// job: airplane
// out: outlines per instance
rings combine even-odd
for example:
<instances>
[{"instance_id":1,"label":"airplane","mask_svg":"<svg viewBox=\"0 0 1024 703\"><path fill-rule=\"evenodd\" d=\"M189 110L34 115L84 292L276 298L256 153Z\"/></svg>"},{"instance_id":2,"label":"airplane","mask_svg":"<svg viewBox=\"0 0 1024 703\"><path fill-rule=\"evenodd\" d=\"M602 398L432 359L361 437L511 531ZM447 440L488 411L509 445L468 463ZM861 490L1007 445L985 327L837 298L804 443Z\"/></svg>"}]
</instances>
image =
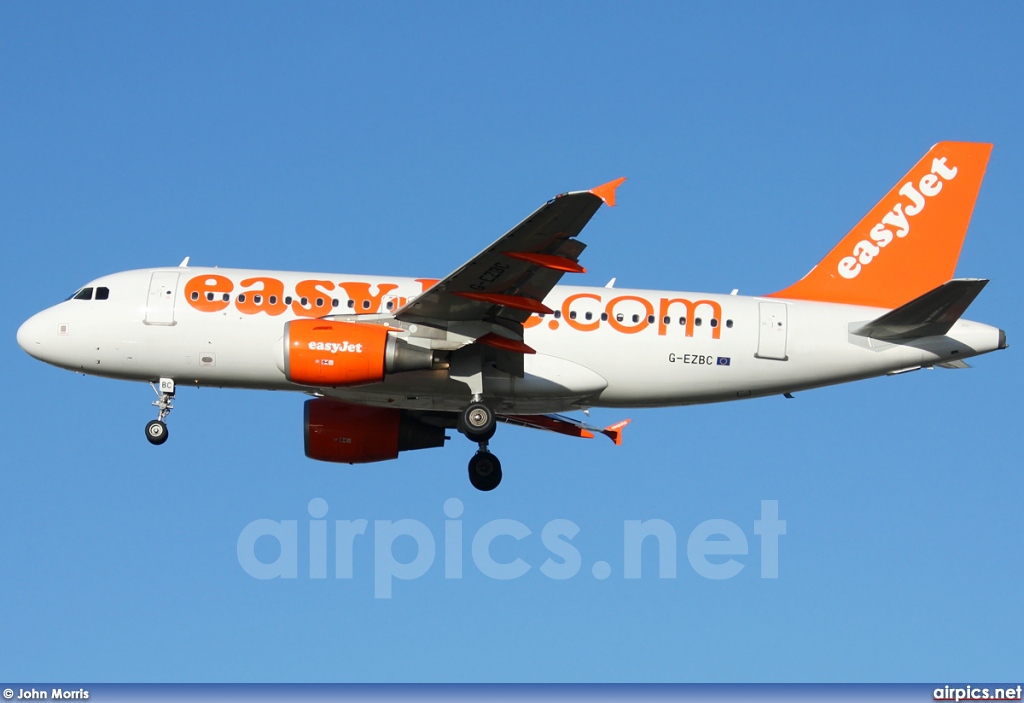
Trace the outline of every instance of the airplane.
<instances>
[{"instance_id":1,"label":"airplane","mask_svg":"<svg viewBox=\"0 0 1024 703\"><path fill-rule=\"evenodd\" d=\"M400 452L443 446L452 427L478 446L467 467L472 485L483 492L496 488L502 479L501 463L487 448L499 422L589 439L601 433L620 445L626 420L602 428L562 414L596 407L623 408L678 406L778 395L928 367L966 368L966 359L1007 347L1004 330L961 318L988 280L952 277L993 145L944 141L934 146L805 277L780 291L760 296L614 288L558 285L565 274L586 272L579 262L586 245L577 236L603 203L611 207L624 177L592 189L557 195L444 279L412 278L195 267L186 258L180 265L122 272L94 279L62 302L32 316L17 330L18 345L36 359L79 373L151 383L156 393L157 418L146 424L145 437L156 446L166 441L176 387L184 385L296 391L312 396L304 403L304 453L312 459L353 464L395 459Z\"/></svg>"}]
</instances>

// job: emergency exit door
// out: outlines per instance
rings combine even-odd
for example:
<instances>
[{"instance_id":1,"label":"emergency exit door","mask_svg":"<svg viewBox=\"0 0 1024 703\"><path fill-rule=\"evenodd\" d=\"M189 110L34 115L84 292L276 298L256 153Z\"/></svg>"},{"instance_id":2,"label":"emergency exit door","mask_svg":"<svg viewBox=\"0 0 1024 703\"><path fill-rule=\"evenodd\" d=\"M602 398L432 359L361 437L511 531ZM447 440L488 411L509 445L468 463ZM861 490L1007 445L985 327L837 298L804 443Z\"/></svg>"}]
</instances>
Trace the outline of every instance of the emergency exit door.
<instances>
[{"instance_id":1,"label":"emergency exit door","mask_svg":"<svg viewBox=\"0 0 1024 703\"><path fill-rule=\"evenodd\" d=\"M177 272L154 272L151 277L145 318L144 323L150 325L175 325L174 308L179 275Z\"/></svg>"},{"instance_id":2,"label":"emergency exit door","mask_svg":"<svg viewBox=\"0 0 1024 703\"><path fill-rule=\"evenodd\" d=\"M760 310L760 321L757 356L759 358L781 360L787 360L787 305L783 303L773 303L763 302L759 304Z\"/></svg>"}]
</instances>

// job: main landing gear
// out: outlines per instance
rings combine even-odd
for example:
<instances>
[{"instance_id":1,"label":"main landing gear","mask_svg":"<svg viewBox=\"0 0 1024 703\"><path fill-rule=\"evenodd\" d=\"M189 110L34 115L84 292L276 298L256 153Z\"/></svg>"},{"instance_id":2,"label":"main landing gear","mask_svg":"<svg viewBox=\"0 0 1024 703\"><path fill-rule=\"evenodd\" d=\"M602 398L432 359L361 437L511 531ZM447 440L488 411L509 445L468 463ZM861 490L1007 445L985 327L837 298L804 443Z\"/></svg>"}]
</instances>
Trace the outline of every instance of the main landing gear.
<instances>
[{"instance_id":1,"label":"main landing gear","mask_svg":"<svg viewBox=\"0 0 1024 703\"><path fill-rule=\"evenodd\" d=\"M160 445L168 440L168 430L164 420L173 408L172 402L175 394L175 385L173 379L161 378L159 382L159 388L156 384L150 383L159 398L151 404L158 408L158 419L148 422L145 429L146 439L153 445Z\"/></svg>"},{"instance_id":2,"label":"main landing gear","mask_svg":"<svg viewBox=\"0 0 1024 703\"><path fill-rule=\"evenodd\" d=\"M480 450L470 460L468 468L470 481L473 487L481 491L489 491L494 489L500 484L502 477L502 471L500 462L496 456L487 451L486 443L482 443Z\"/></svg>"},{"instance_id":3,"label":"main landing gear","mask_svg":"<svg viewBox=\"0 0 1024 703\"><path fill-rule=\"evenodd\" d=\"M458 416L457 429L470 440L478 443L479 449L469 462L468 469L470 481L474 488L483 491L493 490L500 484L502 477L501 464L497 457L488 451L488 441L494 436L496 429L496 416L492 409L476 399Z\"/></svg>"}]
</instances>

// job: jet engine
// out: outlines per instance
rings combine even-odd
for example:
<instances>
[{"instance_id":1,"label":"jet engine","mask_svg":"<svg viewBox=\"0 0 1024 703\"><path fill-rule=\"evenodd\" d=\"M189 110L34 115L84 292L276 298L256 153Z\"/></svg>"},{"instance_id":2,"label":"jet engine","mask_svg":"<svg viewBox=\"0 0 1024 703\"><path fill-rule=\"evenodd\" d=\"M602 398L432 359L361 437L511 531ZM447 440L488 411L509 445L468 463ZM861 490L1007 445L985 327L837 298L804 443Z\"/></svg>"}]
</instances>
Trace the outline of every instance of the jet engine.
<instances>
[{"instance_id":1,"label":"jet engine","mask_svg":"<svg viewBox=\"0 0 1024 703\"><path fill-rule=\"evenodd\" d=\"M304 407L304 443L306 456L316 460L351 464L383 461L396 458L401 451L438 447L443 446L446 439L444 428L430 425L399 409L358 406L327 399L318 398L306 401Z\"/></svg>"},{"instance_id":2,"label":"jet engine","mask_svg":"<svg viewBox=\"0 0 1024 703\"><path fill-rule=\"evenodd\" d=\"M283 356L278 358L279 367L290 382L312 386L331 387L367 384L382 381L385 374L433 368L434 356L431 350L413 346L392 334L393 329L386 326L344 321L302 319L286 322L283 340Z\"/></svg>"}]
</instances>

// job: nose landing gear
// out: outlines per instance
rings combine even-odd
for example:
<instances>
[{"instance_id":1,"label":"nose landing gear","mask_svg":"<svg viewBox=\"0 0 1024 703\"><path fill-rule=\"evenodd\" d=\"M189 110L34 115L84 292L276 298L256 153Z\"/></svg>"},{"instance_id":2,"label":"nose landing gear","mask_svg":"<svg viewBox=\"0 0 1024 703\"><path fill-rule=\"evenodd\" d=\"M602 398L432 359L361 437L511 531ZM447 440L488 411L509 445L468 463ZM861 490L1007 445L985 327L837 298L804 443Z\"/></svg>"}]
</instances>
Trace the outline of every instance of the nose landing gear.
<instances>
[{"instance_id":1,"label":"nose landing gear","mask_svg":"<svg viewBox=\"0 0 1024 703\"><path fill-rule=\"evenodd\" d=\"M175 392L175 385L173 379L161 378L159 382L159 389L156 384L150 384L159 398L151 404L158 408L158 419L148 422L145 429L146 439L153 445L160 445L168 440L168 430L164 420L173 408L173 400Z\"/></svg>"},{"instance_id":2,"label":"nose landing gear","mask_svg":"<svg viewBox=\"0 0 1024 703\"><path fill-rule=\"evenodd\" d=\"M165 423L160 420L153 420L146 424L145 430L147 440L154 445L159 445L164 443L168 437L168 431Z\"/></svg>"}]
</instances>

